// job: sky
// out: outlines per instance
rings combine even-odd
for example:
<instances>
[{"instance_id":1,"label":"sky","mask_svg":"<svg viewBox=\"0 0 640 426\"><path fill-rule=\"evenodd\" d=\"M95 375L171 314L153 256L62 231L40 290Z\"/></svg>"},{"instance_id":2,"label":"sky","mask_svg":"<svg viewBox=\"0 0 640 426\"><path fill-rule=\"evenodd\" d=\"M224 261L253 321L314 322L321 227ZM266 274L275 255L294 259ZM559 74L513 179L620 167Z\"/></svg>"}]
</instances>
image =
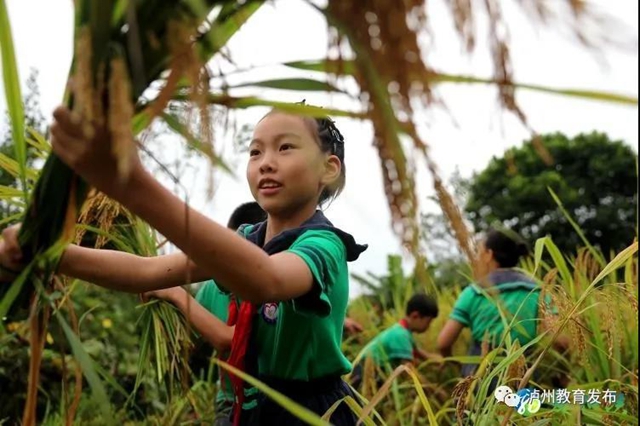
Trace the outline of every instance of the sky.
<instances>
[{"instance_id":1,"label":"sky","mask_svg":"<svg viewBox=\"0 0 640 426\"><path fill-rule=\"evenodd\" d=\"M607 91L638 97L638 3L626 0L601 0L592 3L617 21L610 33L633 43L629 49L608 48L596 56L577 43L556 25L544 27L527 20L513 1L502 1L510 31L515 81L553 87ZM488 86L442 85L436 89L448 108L433 108L424 114L421 130L445 179L457 170L466 178L483 169L493 156L500 156L507 148L521 145L530 134L515 117L499 109L496 89ZM347 119L336 119L346 141L347 182L345 191L325 212L335 225L353 234L358 242L369 244L369 248L350 268L351 272L385 274L388 254L401 254L399 241L392 231L377 152L372 145L372 131L368 123ZM328 44L326 22L322 16L301 0L277 0L259 10L229 43L229 50L236 64L250 72L229 77L230 81L257 80L286 76L319 77L313 73L295 72L276 65L287 61L324 58ZM47 118L61 101L72 55L72 25L73 9L71 0L7 0L21 80L25 80L31 67L38 70L43 112ZM626 106L523 91L518 91L517 98L532 127L539 133L560 131L572 136L582 132L601 131L626 142L638 152L638 106ZM220 126L216 130L216 149L233 166L235 177L215 171L213 199L206 196L208 167L204 161L192 161L182 179L181 197L188 193L190 205L223 224L237 205L252 199L244 177L247 154L234 150L232 134ZM445 73L491 76L491 66L483 24L479 24L477 53L470 56L465 53L454 31L453 21L444 0L429 1L428 12L434 38L424 35L424 57L431 66ZM425 201L433 192L431 179L422 164L417 175L419 197L423 211L434 211L438 207ZM342 98L318 93L304 94L308 104L350 109L354 104ZM284 91L238 91L276 100L300 101L299 96ZM238 124L252 126L267 110L255 108L234 115ZM179 140L164 136L162 157L169 160L182 153ZM0 84L0 111L5 109L4 89ZM356 286L351 287L352 296L361 290ZM161 177L169 186L169 179Z\"/></svg>"}]
</instances>

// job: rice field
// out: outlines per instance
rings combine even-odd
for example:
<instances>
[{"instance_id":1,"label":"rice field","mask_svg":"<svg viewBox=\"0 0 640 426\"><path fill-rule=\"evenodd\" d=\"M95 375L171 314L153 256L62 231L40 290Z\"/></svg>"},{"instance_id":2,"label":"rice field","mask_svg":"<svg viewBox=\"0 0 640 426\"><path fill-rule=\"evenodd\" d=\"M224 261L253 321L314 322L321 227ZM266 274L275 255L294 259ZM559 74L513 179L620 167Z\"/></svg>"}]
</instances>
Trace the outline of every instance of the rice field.
<instances>
[{"instance_id":1,"label":"rice field","mask_svg":"<svg viewBox=\"0 0 640 426\"><path fill-rule=\"evenodd\" d=\"M64 103L74 111L107 126L119 138L115 151L122 177L128 174L127 153L155 119L182 137L188 147L221 169L228 168L213 148L211 106L232 110L263 106L312 115L325 114L367 120L372 124L394 231L419 265L412 273L400 271L390 260L389 277L396 284L379 310L375 305L380 293L352 300L348 313L365 327L363 332L344 340L343 351L354 361L369 340L401 317L404 304L415 290L426 290L437 297L441 315L417 341L429 352L435 352L436 337L475 267L471 232L443 181L414 120L415 104L427 109L437 103L432 90L441 82L495 86L501 107L530 128L513 92L522 89L627 105L638 105L634 97L589 91L554 89L514 82L507 40L498 29L507 24L493 1L485 2L494 72L490 78L454 75L436 71L419 58L418 35L429 30L425 2L329 1L325 8L316 7L330 26L331 47L338 49L345 40L350 45L351 59L304 60L280 65L300 71L319 73L328 78L281 79L249 81L245 87L345 93L333 83L338 79L351 78L359 88L360 111L285 103L255 96L234 96L204 66L214 59L226 58L225 45L265 2L196 0L136 2L75 0L74 51ZM152 256L165 244L148 226L90 188L52 153L45 136L26 128L18 68L15 53L6 1L0 0L0 40L3 80L15 155L0 157L0 167L17 180L15 187L0 187L0 200L18 212L2 219L2 226L21 220L20 242L30 264L11 284L0 286L0 424L49 425L209 425L215 416L216 368L230 369L201 344L180 313L169 304L105 291L87 283L56 276L55 269L65 245L72 242ZM627 250L605 256L583 239L583 249L562 254L549 237L536 241L534 255L519 266L539 281L559 311L558 316L542 310L541 319L550 331L524 348L506 338L500 346L475 358L466 355L471 338L465 334L456 344L453 357L428 361L416 367L379 371L367 364L359 400L342 400L368 425L493 425L638 424L638 282L637 239L630 235ZM468 263L453 286L438 287L421 254L414 160L419 156L433 179L434 193ZM493 380L514 390L588 396L585 402L549 401L520 413L486 393ZM475 2L449 1L457 35L471 52L475 35L469 32L479 11ZM312 425L329 424L331 410L323 416L312 415L251 377L245 379ZM550 343L561 335L569 337L570 349L565 355L554 352ZM476 376L460 378L460 363L478 363ZM544 1L536 0L531 18L545 19ZM565 1L576 16L586 13L582 1ZM32 149L44 165L30 168L26 157ZM541 158L549 159L543 145L537 145ZM595 402L594 394L617 396ZM130 28L136 28L141 39L132 40ZM386 382L378 389L375 378L381 375ZM380 49L384 45L403 46L397 49ZM373 15L377 31L371 31Z\"/></svg>"}]
</instances>

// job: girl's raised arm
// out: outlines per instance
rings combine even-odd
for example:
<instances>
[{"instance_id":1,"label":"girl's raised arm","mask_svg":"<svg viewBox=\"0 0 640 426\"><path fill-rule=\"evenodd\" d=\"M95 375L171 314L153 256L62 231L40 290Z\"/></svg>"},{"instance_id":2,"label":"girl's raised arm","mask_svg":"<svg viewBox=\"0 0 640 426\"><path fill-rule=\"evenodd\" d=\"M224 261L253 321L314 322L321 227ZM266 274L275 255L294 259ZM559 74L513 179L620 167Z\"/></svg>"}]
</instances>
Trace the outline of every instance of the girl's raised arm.
<instances>
[{"instance_id":1,"label":"girl's raised arm","mask_svg":"<svg viewBox=\"0 0 640 426\"><path fill-rule=\"evenodd\" d=\"M294 299L311 291L313 284L313 277L305 262L294 254L283 252L271 257L258 247L226 228L217 224L191 208L165 188L144 169L135 150L129 152L130 175L123 180L119 174L118 164L113 156L110 136L107 130L97 128L87 134L81 120L75 119L67 108L60 107L54 113L55 120L51 128L53 150L61 159L88 182L113 199L118 201L165 236L193 260L205 273L242 299L256 303ZM107 287L131 292L131 287L123 288L120 281L103 280L102 284ZM103 276L97 276L94 267L86 270L76 271L97 281ZM147 290L163 288L164 284L151 284ZM178 267L177 262L166 265L167 270Z\"/></svg>"},{"instance_id":2,"label":"girl's raised arm","mask_svg":"<svg viewBox=\"0 0 640 426\"><path fill-rule=\"evenodd\" d=\"M270 256L257 246L241 237L231 230L216 223L200 213L186 206L184 202L174 195L143 169L140 169L136 177L131 180L126 191L122 192L118 200L132 212L142 218L192 258L199 268L219 283L223 283L226 289L235 294L241 299L256 303L271 302L293 299L309 292L313 285L313 277L306 263L295 254L283 252Z\"/></svg>"}]
</instances>

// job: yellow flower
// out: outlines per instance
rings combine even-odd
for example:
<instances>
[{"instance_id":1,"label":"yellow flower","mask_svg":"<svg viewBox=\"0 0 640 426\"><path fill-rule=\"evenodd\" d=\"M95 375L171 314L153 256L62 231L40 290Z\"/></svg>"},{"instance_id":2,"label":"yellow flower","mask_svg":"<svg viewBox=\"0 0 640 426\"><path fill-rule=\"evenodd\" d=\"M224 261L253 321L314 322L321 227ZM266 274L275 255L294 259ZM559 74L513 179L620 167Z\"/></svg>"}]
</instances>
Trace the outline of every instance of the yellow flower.
<instances>
[{"instance_id":1,"label":"yellow flower","mask_svg":"<svg viewBox=\"0 0 640 426\"><path fill-rule=\"evenodd\" d=\"M47 333L46 338L47 343L49 344L53 344L54 342L54 340L50 333Z\"/></svg>"},{"instance_id":2,"label":"yellow flower","mask_svg":"<svg viewBox=\"0 0 640 426\"><path fill-rule=\"evenodd\" d=\"M21 325L21 323L19 322L12 322L8 324L7 323L7 328L8 332L15 332Z\"/></svg>"},{"instance_id":3,"label":"yellow flower","mask_svg":"<svg viewBox=\"0 0 640 426\"><path fill-rule=\"evenodd\" d=\"M112 321L108 318L106 318L102 320L102 324L103 328L108 329L112 327Z\"/></svg>"}]
</instances>

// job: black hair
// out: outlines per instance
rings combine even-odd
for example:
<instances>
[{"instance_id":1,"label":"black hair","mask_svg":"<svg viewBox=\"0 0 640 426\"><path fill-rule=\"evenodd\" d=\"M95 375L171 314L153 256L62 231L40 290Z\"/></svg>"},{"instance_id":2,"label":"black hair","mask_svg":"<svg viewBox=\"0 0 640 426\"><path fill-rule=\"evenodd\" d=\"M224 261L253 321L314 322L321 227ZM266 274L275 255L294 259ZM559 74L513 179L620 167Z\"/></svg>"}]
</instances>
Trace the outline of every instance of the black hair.
<instances>
[{"instance_id":1,"label":"black hair","mask_svg":"<svg viewBox=\"0 0 640 426\"><path fill-rule=\"evenodd\" d=\"M341 166L340 176L333 187L324 189L320 195L319 200L319 204L323 204L328 201L331 201L338 197L344 188L346 182L345 151L344 147L345 141L343 136L332 119L327 115L318 117L305 117L306 124L315 124L315 126L310 126L312 131L317 138L322 152L334 155L340 160ZM297 103L302 105L306 105L306 100L302 100L304 101Z\"/></svg>"},{"instance_id":2,"label":"black hair","mask_svg":"<svg viewBox=\"0 0 640 426\"><path fill-rule=\"evenodd\" d=\"M492 251L495 260L501 268L511 268L517 265L521 257L526 256L529 252L528 246L518 234L510 230L499 230L492 227L487 233L484 244L486 248Z\"/></svg>"},{"instance_id":3,"label":"black hair","mask_svg":"<svg viewBox=\"0 0 640 426\"><path fill-rule=\"evenodd\" d=\"M414 312L418 312L419 315L423 317L430 317L434 318L438 316L439 310L436 301L431 297L427 295L422 293L418 293L411 297L406 306L406 314L407 316Z\"/></svg>"},{"instance_id":4,"label":"black hair","mask_svg":"<svg viewBox=\"0 0 640 426\"><path fill-rule=\"evenodd\" d=\"M242 224L249 224L253 225L262 222L267 219L267 213L261 208L257 202L248 202L243 204L242 204L236 208L230 217L228 222L227 227L233 230L237 230Z\"/></svg>"}]
</instances>

